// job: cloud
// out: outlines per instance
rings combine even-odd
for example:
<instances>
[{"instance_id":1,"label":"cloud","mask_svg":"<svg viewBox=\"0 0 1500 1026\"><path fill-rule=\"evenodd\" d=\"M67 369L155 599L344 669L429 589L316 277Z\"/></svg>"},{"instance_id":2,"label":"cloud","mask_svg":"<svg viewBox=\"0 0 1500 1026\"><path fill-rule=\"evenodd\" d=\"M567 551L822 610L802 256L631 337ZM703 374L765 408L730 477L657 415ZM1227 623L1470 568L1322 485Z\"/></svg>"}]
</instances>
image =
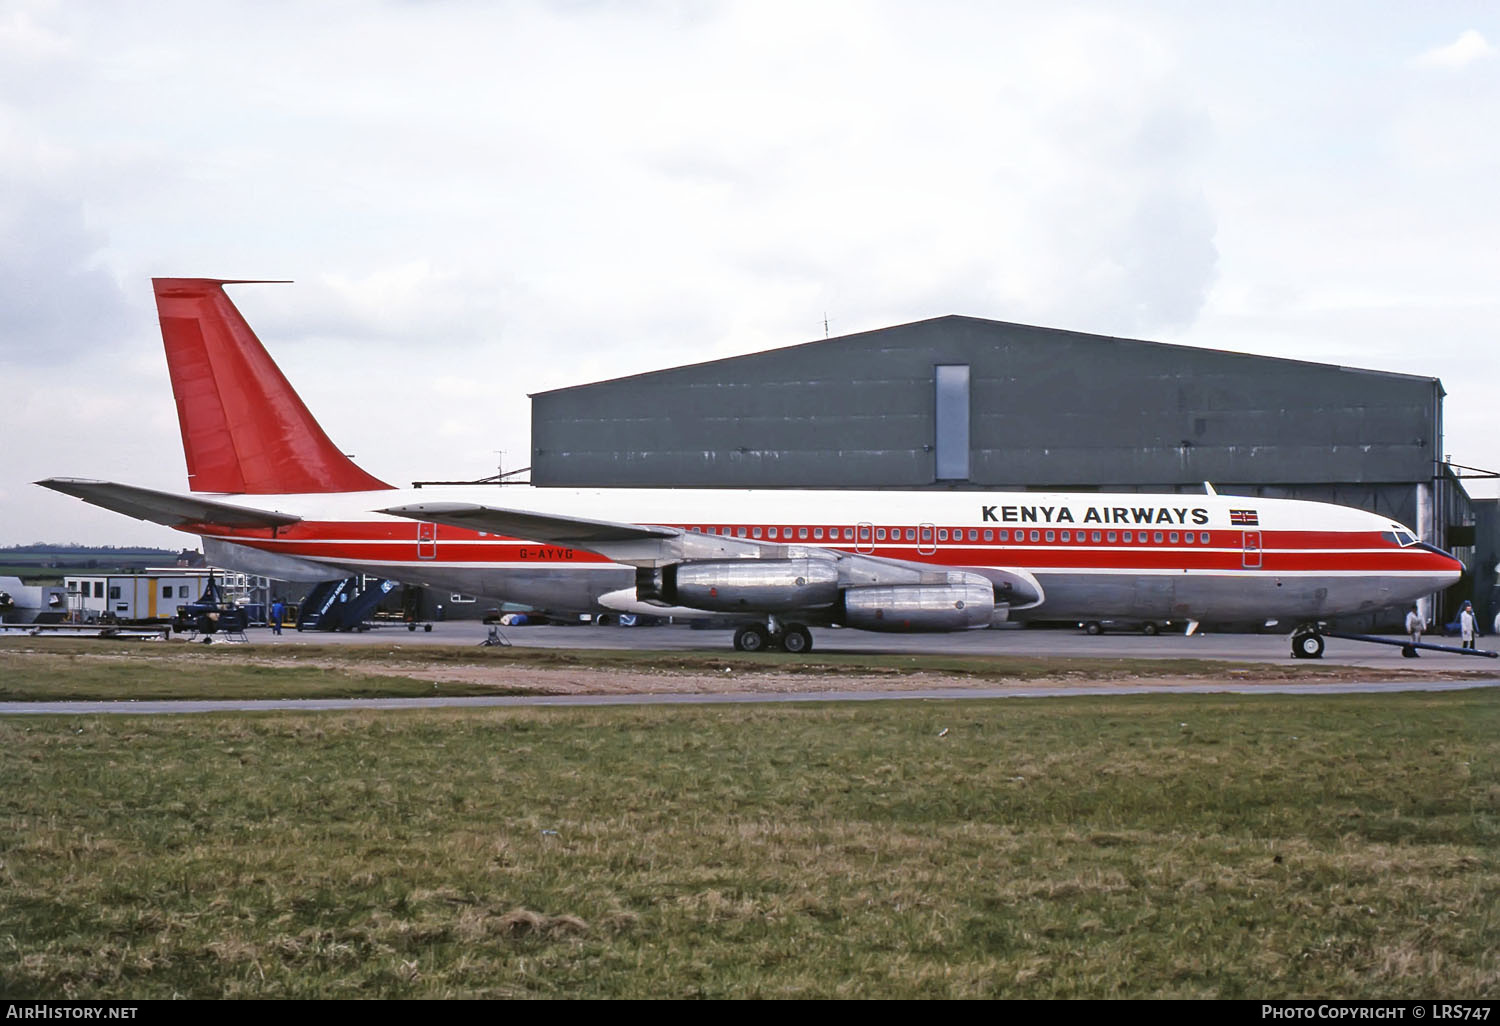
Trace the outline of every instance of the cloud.
<instances>
[{"instance_id":1,"label":"cloud","mask_svg":"<svg viewBox=\"0 0 1500 1026\"><path fill-rule=\"evenodd\" d=\"M835 336L951 313L1298 356L1344 337L1381 365L1393 328L1347 297L1418 294L1436 311L1493 292L1497 138L1476 128L1497 103L1494 76L1472 73L1492 47L1476 30L1403 65L1415 40L1455 33L1415 7L1349 19L1298 6L1296 18L1268 19L1151 0L1137 4L866 0L673 0L503 4L374 2L357 5L175 0L119 5L9 0L0 21L0 378L49 386L56 408L151 411L152 422L129 421L143 451L118 468L91 423L62 418L34 460L0 450L0 526L30 540L73 508L7 484L65 471L179 486L180 459L148 280L152 275L295 279L296 286L239 286L229 291L331 435L387 480L486 474L502 448L509 466L526 451L527 393L821 338L825 312ZM1445 370L1441 351L1487 345L1476 320L1412 347ZM30 430L15 403L0 412L0 436ZM59 382L60 361L77 356L83 371ZM1469 74L1412 73L1413 63Z\"/></svg>"},{"instance_id":2,"label":"cloud","mask_svg":"<svg viewBox=\"0 0 1500 1026\"><path fill-rule=\"evenodd\" d=\"M1493 56L1496 51L1477 30L1467 29L1452 43L1427 50L1411 60L1413 64L1420 67L1442 68L1456 70L1467 66L1473 62Z\"/></svg>"},{"instance_id":3,"label":"cloud","mask_svg":"<svg viewBox=\"0 0 1500 1026\"><path fill-rule=\"evenodd\" d=\"M54 365L72 361L119 340L122 325L132 314L129 303L99 258L107 242L103 233L89 225L80 204L65 197L22 188L0 196L0 239L8 240L0 247L0 363Z\"/></svg>"}]
</instances>

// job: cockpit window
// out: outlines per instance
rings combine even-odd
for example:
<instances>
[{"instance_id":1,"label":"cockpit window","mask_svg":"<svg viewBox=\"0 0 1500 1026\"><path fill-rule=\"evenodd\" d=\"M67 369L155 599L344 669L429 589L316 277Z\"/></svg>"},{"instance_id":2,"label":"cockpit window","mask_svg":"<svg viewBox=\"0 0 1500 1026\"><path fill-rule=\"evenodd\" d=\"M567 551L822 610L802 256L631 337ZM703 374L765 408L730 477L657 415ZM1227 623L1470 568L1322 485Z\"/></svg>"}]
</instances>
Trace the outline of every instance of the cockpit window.
<instances>
[{"instance_id":1,"label":"cockpit window","mask_svg":"<svg viewBox=\"0 0 1500 1026\"><path fill-rule=\"evenodd\" d=\"M1411 532L1404 528L1397 525L1392 525L1393 530L1382 532L1383 538L1402 547L1406 547L1416 544L1417 540Z\"/></svg>"}]
</instances>

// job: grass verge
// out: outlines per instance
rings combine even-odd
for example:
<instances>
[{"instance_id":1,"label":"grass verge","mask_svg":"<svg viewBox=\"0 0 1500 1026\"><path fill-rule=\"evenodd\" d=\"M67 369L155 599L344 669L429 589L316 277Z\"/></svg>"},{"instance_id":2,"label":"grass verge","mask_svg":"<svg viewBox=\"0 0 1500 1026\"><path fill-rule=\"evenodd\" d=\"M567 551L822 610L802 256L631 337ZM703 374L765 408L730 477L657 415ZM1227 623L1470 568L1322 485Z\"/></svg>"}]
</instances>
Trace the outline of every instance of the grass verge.
<instances>
[{"instance_id":1,"label":"grass verge","mask_svg":"<svg viewBox=\"0 0 1500 1026\"><path fill-rule=\"evenodd\" d=\"M0 995L8 997L986 997L1482 997L1500 990L1500 710L1491 691L1326 698L1164 696L960 703L239 715L177 718L48 717L0 720Z\"/></svg>"}]
</instances>

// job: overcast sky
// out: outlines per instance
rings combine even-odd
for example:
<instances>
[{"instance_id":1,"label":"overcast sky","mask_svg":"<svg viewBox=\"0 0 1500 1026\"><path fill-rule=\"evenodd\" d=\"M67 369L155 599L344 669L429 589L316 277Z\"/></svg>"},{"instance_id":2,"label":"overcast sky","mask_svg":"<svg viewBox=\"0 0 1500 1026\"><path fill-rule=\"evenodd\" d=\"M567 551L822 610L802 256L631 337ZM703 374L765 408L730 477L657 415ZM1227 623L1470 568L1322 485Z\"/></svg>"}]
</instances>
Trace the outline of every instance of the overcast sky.
<instances>
[{"instance_id":1,"label":"overcast sky","mask_svg":"<svg viewBox=\"0 0 1500 1026\"><path fill-rule=\"evenodd\" d=\"M949 313L1441 377L1447 390L1445 449L1457 463L1500 469L1496 423L1500 265L1500 5L1456 2L956 2L640 0L636 2L0 1L0 543L196 544L195 540L33 486L43 476L94 477L182 490L186 476L149 280L153 276L295 279L295 285L236 286L231 294L333 439L386 481L473 477L529 462L529 392L819 339L862 331Z\"/></svg>"}]
</instances>

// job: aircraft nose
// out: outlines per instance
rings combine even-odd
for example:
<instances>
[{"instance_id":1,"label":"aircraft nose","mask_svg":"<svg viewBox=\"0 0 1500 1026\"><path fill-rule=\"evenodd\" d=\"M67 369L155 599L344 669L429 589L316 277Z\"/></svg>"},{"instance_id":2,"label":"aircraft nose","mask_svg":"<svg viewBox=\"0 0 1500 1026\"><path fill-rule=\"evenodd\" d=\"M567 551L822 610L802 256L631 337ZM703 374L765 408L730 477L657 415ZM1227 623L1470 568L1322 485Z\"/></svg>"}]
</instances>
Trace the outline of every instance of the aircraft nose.
<instances>
[{"instance_id":1,"label":"aircraft nose","mask_svg":"<svg viewBox=\"0 0 1500 1026\"><path fill-rule=\"evenodd\" d=\"M1441 558L1440 571L1457 575L1462 575L1466 569L1465 565L1449 552L1438 547L1424 542L1419 542L1417 546Z\"/></svg>"}]
</instances>

